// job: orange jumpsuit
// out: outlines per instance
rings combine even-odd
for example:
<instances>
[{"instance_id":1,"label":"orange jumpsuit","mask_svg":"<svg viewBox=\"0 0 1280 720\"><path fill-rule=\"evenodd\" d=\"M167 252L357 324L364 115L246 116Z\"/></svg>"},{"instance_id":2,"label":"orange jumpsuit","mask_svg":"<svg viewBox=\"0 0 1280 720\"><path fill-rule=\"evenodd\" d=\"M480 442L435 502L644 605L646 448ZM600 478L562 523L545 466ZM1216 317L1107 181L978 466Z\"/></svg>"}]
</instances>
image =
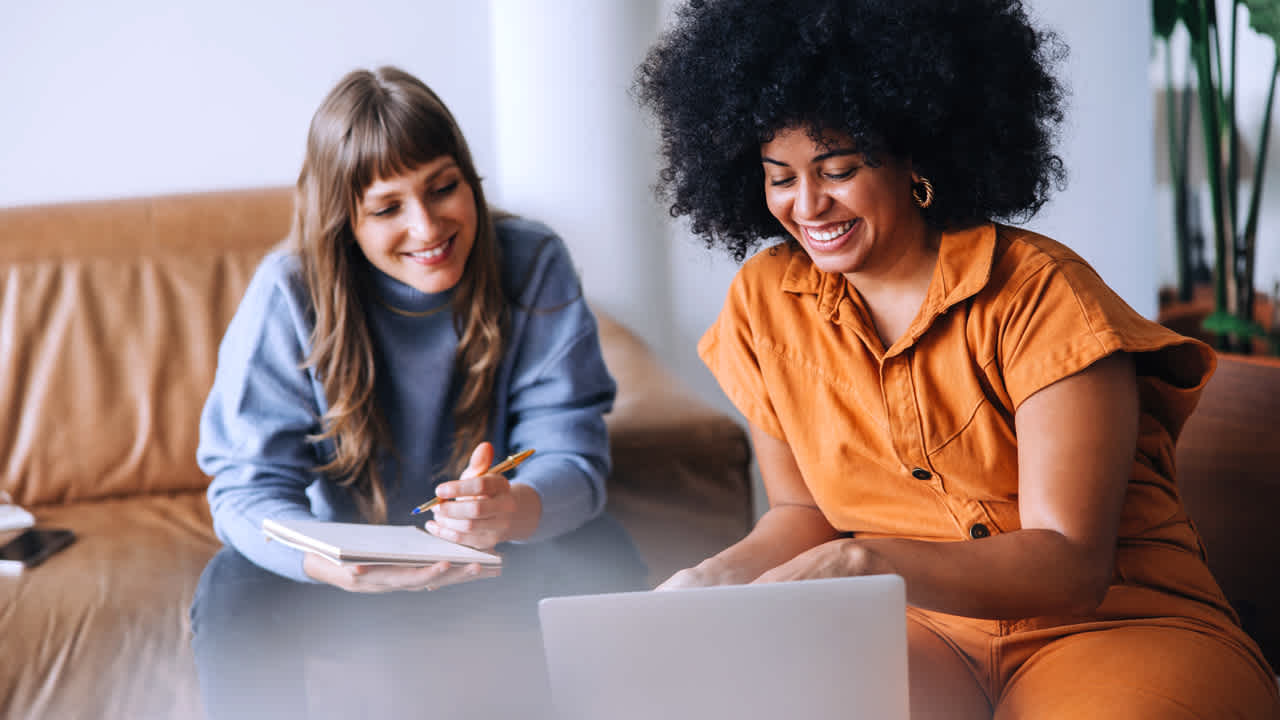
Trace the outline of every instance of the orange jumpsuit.
<instances>
[{"instance_id":1,"label":"orange jumpsuit","mask_svg":"<svg viewBox=\"0 0 1280 720\"><path fill-rule=\"evenodd\" d=\"M1028 231L990 224L944 235L926 300L907 332L885 350L861 300L842 275L820 272L796 243L782 243L749 259L736 276L721 314L699 343L699 353L736 406L755 426L789 444L809 490L832 526L860 537L892 536L943 541L973 540L1019 529L1017 452L1013 413L1028 396L1116 351L1133 352L1139 378L1141 415L1139 437L1120 523L1113 583L1099 609L1085 617L1035 617L1012 621L974 619L910 608L908 621L943 638L972 674L999 718L1112 717L1280 718L1275 679L1253 640L1247 637L1205 564L1202 543L1179 498L1174 479L1174 441L1217 362L1210 348L1142 318L1117 296L1081 258L1059 243Z\"/></svg>"}]
</instances>

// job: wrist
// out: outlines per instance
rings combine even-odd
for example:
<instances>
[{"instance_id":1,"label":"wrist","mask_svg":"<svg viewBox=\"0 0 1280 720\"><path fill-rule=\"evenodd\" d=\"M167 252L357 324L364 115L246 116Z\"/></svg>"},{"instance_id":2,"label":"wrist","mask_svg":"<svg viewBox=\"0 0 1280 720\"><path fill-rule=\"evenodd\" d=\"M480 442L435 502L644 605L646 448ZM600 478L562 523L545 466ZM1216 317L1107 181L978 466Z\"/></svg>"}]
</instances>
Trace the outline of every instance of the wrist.
<instances>
[{"instance_id":1,"label":"wrist","mask_svg":"<svg viewBox=\"0 0 1280 720\"><path fill-rule=\"evenodd\" d=\"M529 485L521 483L512 483L510 492L515 500L516 508L510 531L510 540L524 540L532 536L537 530L540 525L542 510L541 498L536 489Z\"/></svg>"},{"instance_id":2,"label":"wrist","mask_svg":"<svg viewBox=\"0 0 1280 720\"><path fill-rule=\"evenodd\" d=\"M848 576L857 576L892 573L893 571L883 557L867 544L854 539L846 539L837 541L842 544L842 553Z\"/></svg>"}]
</instances>

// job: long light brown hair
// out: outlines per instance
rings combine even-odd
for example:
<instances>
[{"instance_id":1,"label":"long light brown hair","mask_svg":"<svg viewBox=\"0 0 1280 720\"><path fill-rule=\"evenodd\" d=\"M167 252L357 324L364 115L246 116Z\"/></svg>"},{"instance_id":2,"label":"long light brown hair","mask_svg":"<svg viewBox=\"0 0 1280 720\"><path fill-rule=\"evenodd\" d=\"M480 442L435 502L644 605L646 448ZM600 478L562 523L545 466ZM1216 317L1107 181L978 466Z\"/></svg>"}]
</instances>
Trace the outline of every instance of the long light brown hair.
<instances>
[{"instance_id":1,"label":"long light brown hair","mask_svg":"<svg viewBox=\"0 0 1280 720\"><path fill-rule=\"evenodd\" d=\"M303 166L298 179L290 241L301 260L305 284L315 313L311 352L303 365L315 370L330 406L321 419L321 431L312 441L332 440L334 455L317 469L353 491L361 514L371 522L385 522L389 479L379 477L378 458L386 452L395 453L386 419L376 401L374 352L366 319L362 286L366 261L352 231L357 204L373 181L393 177L441 156L453 157L475 197L478 233L452 298L453 319L459 340L454 363L463 383L453 412L455 428L447 471L455 476L464 470L473 448L488 435L495 378L505 344L508 311L501 284L496 232L468 146L452 114L436 94L415 77L393 66L374 70L356 70L343 77L317 109L310 126Z\"/></svg>"}]
</instances>

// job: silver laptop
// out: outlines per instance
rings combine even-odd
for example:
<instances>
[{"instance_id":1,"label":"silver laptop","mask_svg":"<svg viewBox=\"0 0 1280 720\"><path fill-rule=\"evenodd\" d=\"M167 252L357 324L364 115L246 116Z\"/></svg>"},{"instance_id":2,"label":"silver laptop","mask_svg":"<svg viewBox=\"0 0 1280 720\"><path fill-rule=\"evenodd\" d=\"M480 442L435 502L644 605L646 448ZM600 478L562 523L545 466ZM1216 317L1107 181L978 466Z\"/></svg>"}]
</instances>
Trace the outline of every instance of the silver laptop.
<instances>
[{"instance_id":1,"label":"silver laptop","mask_svg":"<svg viewBox=\"0 0 1280 720\"><path fill-rule=\"evenodd\" d=\"M902 579L894 574L771 584L549 598L540 601L539 612L552 694L560 720L781 720L785 718L873 718L877 720L908 720L905 590Z\"/></svg>"}]
</instances>

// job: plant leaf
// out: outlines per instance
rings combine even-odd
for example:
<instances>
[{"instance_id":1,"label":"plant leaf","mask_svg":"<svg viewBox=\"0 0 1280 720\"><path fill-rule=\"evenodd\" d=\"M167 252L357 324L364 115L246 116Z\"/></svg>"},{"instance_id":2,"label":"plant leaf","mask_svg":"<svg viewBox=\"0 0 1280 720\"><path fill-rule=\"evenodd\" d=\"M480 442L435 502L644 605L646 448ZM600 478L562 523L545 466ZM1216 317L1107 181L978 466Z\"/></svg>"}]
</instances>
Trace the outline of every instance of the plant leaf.
<instances>
[{"instance_id":1,"label":"plant leaf","mask_svg":"<svg viewBox=\"0 0 1280 720\"><path fill-rule=\"evenodd\" d=\"M1280 0L1242 0L1244 5L1248 8L1250 17L1250 25L1257 33L1271 38L1273 42L1280 43Z\"/></svg>"},{"instance_id":2,"label":"plant leaf","mask_svg":"<svg viewBox=\"0 0 1280 720\"><path fill-rule=\"evenodd\" d=\"M1261 337L1266 335L1266 331L1258 323L1245 320L1223 310L1215 310L1202 321L1202 329L1221 335L1226 334L1232 334L1243 337Z\"/></svg>"},{"instance_id":3,"label":"plant leaf","mask_svg":"<svg viewBox=\"0 0 1280 720\"><path fill-rule=\"evenodd\" d=\"M1180 18L1179 9L1179 0L1152 0L1153 16L1153 26L1156 36L1167 40L1170 36Z\"/></svg>"},{"instance_id":4,"label":"plant leaf","mask_svg":"<svg viewBox=\"0 0 1280 720\"><path fill-rule=\"evenodd\" d=\"M1200 10L1208 2L1207 12L1210 26L1213 26L1213 0L1177 0L1178 16L1188 31L1192 45L1206 41L1200 32Z\"/></svg>"}]
</instances>

